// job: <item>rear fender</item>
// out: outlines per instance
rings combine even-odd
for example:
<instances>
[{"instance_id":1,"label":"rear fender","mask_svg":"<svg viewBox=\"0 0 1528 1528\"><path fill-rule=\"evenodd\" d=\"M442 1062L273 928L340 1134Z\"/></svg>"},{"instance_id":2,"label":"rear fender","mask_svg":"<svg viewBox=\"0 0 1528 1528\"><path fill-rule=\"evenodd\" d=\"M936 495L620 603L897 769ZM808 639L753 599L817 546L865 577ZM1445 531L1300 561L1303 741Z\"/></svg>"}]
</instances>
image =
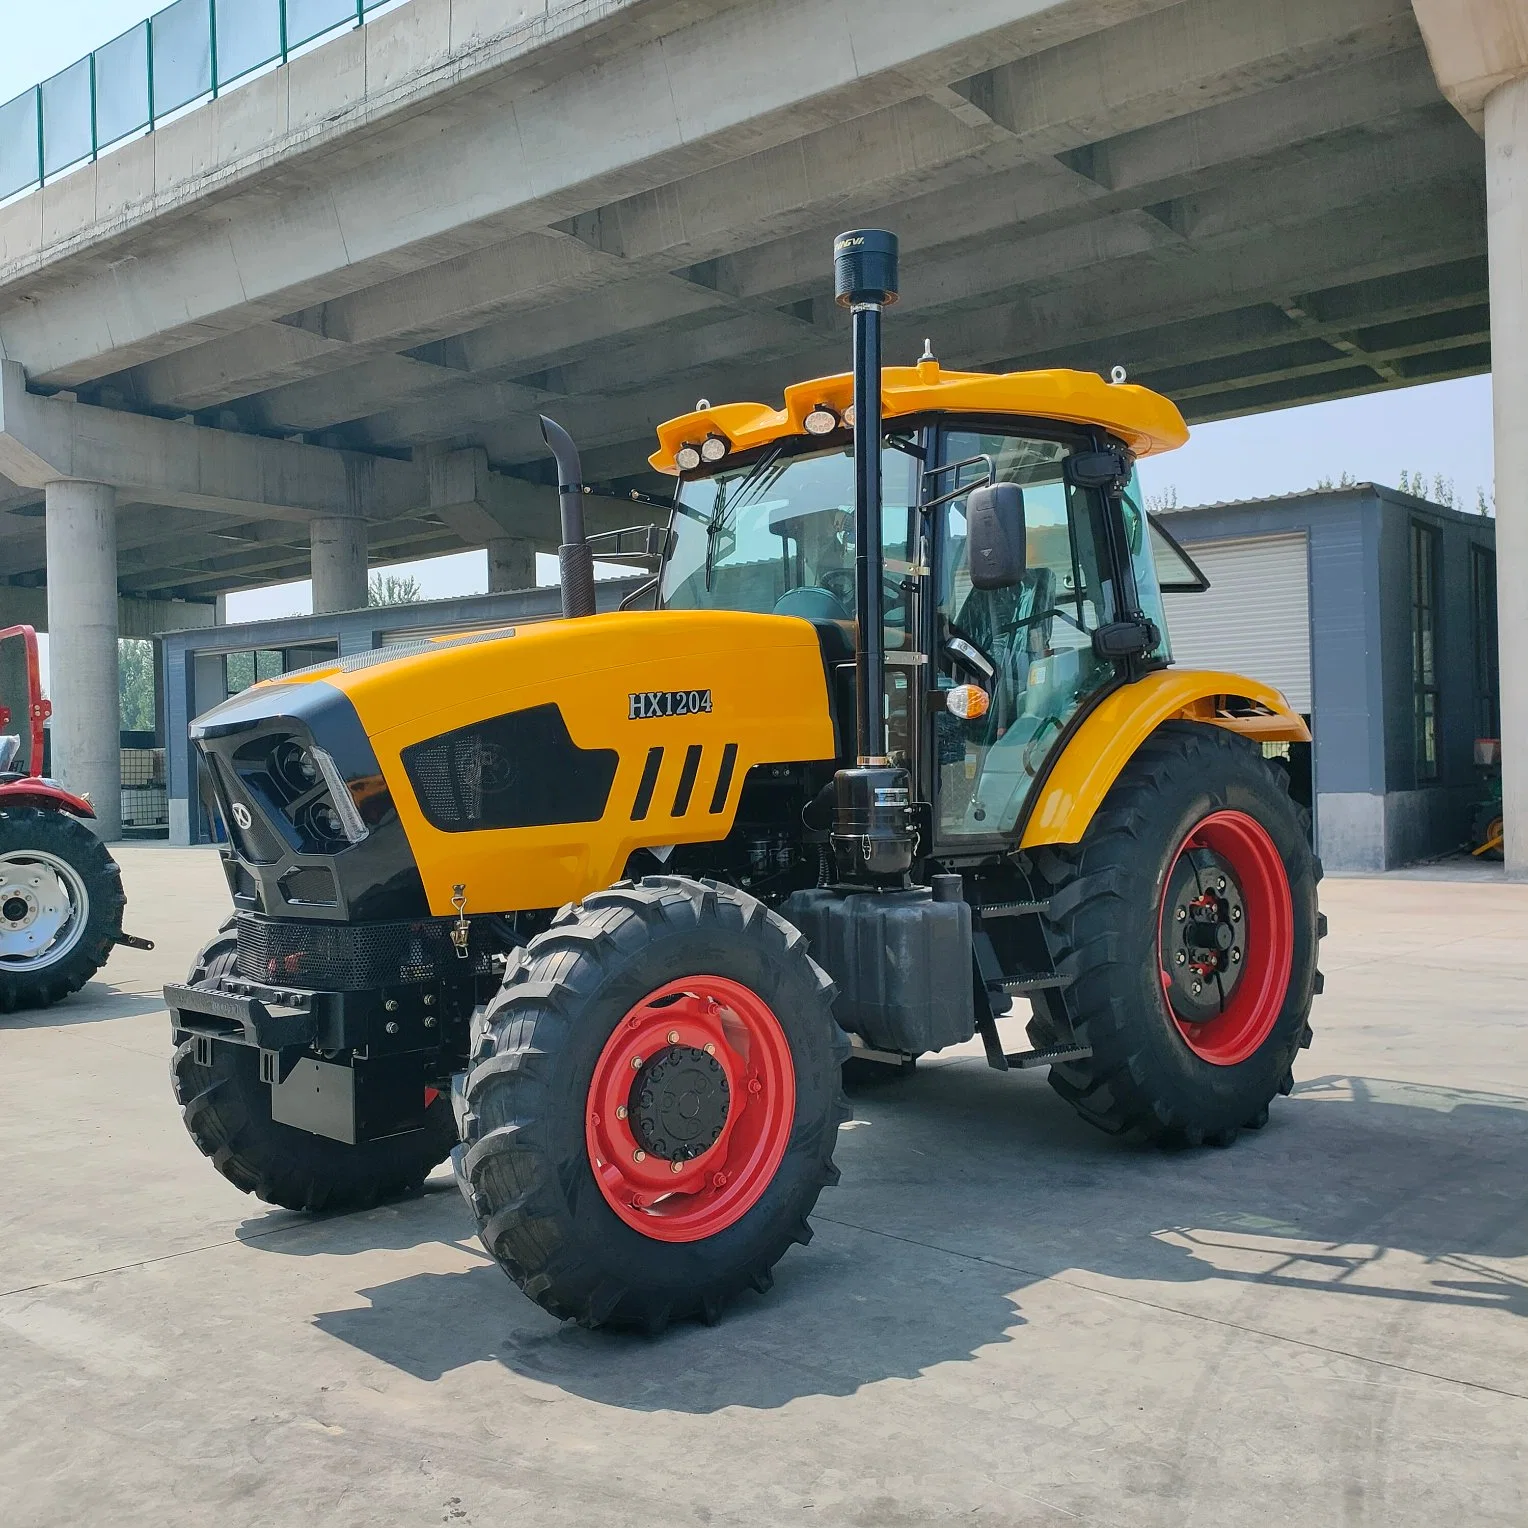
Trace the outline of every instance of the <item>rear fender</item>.
<instances>
[{"instance_id":1,"label":"rear fender","mask_svg":"<svg viewBox=\"0 0 1528 1528\"><path fill-rule=\"evenodd\" d=\"M81 819L92 820L97 816L88 801L51 782L33 776L9 783L0 784L0 810L28 807L44 810L61 810Z\"/></svg>"},{"instance_id":2,"label":"rear fender","mask_svg":"<svg viewBox=\"0 0 1528 1528\"><path fill-rule=\"evenodd\" d=\"M1248 678L1223 672L1167 669L1153 672L1108 694L1085 718L1063 748L1042 785L1022 836L1020 848L1079 842L1112 785L1146 739L1165 721L1188 720L1219 726L1257 741L1309 742L1312 736L1305 722L1278 690Z\"/></svg>"}]
</instances>

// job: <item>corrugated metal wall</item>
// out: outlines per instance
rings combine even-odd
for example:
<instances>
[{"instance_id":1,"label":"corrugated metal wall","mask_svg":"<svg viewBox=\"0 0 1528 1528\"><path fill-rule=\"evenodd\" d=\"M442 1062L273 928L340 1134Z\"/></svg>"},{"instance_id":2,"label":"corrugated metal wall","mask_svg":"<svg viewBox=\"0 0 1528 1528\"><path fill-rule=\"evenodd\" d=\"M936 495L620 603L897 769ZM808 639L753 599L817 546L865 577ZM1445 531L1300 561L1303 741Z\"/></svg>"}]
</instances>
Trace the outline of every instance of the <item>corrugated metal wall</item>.
<instances>
[{"instance_id":1,"label":"corrugated metal wall","mask_svg":"<svg viewBox=\"0 0 1528 1528\"><path fill-rule=\"evenodd\" d=\"M1308 542L1305 533L1190 543L1186 548L1210 581L1210 590L1195 594L1166 594L1164 598L1175 663L1184 667L1222 669L1245 674L1281 689L1296 710L1309 715L1312 708L1312 680Z\"/></svg>"}]
</instances>

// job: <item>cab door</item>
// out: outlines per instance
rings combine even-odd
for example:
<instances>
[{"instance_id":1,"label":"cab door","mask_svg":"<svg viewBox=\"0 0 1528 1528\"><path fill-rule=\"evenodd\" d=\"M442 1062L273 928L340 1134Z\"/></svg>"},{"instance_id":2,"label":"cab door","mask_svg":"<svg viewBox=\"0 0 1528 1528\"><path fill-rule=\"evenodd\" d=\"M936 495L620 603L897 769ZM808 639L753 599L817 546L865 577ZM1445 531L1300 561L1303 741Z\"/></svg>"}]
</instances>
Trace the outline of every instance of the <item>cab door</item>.
<instances>
[{"instance_id":1,"label":"cab door","mask_svg":"<svg viewBox=\"0 0 1528 1528\"><path fill-rule=\"evenodd\" d=\"M967 493L959 493L938 509L935 528L933 654L938 689L973 683L989 697L986 715L965 721L937 707L933 722L936 851L984 850L1011 843L1028 801L1073 718L1099 694L1119 682L1116 665L1093 652L1092 631L1116 618L1118 595L1110 570L1105 498L1097 491L1066 483L1062 464L1073 451L1092 449L1086 437L1046 438L1013 425L942 429L938 457L949 487L970 489L988 480L1019 484L1025 501L1027 568L1021 583L1007 590L977 591L970 580L965 516Z\"/></svg>"}]
</instances>

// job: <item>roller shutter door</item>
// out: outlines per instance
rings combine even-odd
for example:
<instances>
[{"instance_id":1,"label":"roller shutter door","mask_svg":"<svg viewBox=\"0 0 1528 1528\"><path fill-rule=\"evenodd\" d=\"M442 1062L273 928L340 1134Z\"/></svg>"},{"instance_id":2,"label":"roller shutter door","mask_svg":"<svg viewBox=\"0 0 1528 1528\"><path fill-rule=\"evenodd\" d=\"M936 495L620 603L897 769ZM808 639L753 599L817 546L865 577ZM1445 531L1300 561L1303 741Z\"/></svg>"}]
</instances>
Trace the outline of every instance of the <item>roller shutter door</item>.
<instances>
[{"instance_id":1,"label":"roller shutter door","mask_svg":"<svg viewBox=\"0 0 1528 1528\"><path fill-rule=\"evenodd\" d=\"M1184 667L1222 669L1245 674L1281 689L1296 711L1309 715L1312 709L1308 545L1305 534L1183 543L1186 550L1210 581L1211 588L1201 593L1164 595L1175 664Z\"/></svg>"}]
</instances>

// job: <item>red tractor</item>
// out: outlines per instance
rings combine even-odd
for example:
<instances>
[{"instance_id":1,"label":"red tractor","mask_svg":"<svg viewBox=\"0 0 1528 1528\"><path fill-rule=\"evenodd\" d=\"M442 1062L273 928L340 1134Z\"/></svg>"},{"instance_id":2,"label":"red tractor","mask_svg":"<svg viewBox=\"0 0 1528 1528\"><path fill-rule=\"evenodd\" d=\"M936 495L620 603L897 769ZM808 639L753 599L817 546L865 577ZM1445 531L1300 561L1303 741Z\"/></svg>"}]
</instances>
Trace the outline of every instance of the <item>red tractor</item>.
<instances>
[{"instance_id":1,"label":"red tractor","mask_svg":"<svg viewBox=\"0 0 1528 1528\"><path fill-rule=\"evenodd\" d=\"M125 901L119 866L85 823L96 815L90 803L43 776L44 726L52 707L42 694L36 633L29 625L0 629L0 644L18 641L24 645L27 689L22 716L13 702L21 698L0 695L0 1013L48 1005L79 990L101 968L117 943L148 944L122 934ZM14 717L25 726L29 748L22 768L23 736L6 732Z\"/></svg>"}]
</instances>

